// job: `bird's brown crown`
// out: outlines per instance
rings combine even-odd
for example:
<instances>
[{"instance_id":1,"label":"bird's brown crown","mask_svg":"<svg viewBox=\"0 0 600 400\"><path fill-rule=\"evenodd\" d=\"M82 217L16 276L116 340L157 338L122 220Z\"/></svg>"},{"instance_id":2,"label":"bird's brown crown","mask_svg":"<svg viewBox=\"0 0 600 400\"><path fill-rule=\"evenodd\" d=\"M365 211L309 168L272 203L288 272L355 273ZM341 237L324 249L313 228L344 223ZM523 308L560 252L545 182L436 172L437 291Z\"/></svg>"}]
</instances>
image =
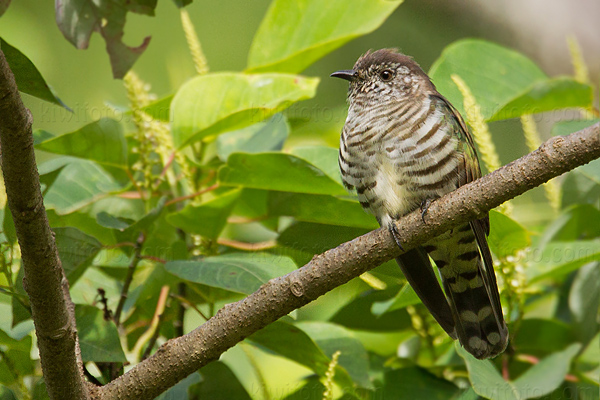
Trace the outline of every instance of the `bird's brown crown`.
<instances>
[{"instance_id":1,"label":"bird's brown crown","mask_svg":"<svg viewBox=\"0 0 600 400\"><path fill-rule=\"evenodd\" d=\"M374 67L389 67L406 66L413 74L424 74L424 73L420 66L409 56L400 53L397 49L391 48L386 48L375 51L369 50L359 58L355 64L353 69L357 71L367 71Z\"/></svg>"}]
</instances>

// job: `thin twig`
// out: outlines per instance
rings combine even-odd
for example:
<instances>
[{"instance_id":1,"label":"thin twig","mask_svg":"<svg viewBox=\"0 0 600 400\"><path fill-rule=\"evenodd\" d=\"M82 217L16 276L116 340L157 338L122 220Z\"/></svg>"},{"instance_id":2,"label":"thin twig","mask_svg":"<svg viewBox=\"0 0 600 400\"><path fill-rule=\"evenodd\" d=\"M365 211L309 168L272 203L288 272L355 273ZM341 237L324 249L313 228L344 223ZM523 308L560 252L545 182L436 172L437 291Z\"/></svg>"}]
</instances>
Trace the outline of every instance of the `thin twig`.
<instances>
[{"instance_id":1,"label":"thin twig","mask_svg":"<svg viewBox=\"0 0 600 400\"><path fill-rule=\"evenodd\" d=\"M184 320L186 308L180 300L177 304L177 313L176 318L173 324L175 332L176 337L183 336L184 332ZM185 282L179 282L177 286L178 297L185 299L186 294L187 290L187 286Z\"/></svg>"},{"instance_id":2,"label":"thin twig","mask_svg":"<svg viewBox=\"0 0 600 400\"><path fill-rule=\"evenodd\" d=\"M201 190L189 195L178 197L166 202L165 205L166 206L179 202L194 198L210 191L217 189L220 186L217 182L216 184Z\"/></svg>"},{"instance_id":3,"label":"thin twig","mask_svg":"<svg viewBox=\"0 0 600 400\"><path fill-rule=\"evenodd\" d=\"M168 169L172 164L175 159L177 153L173 152L172 153L169 157L169 158L165 164L162 171L161 172L160 177L163 178L166 173Z\"/></svg>"},{"instance_id":4,"label":"thin twig","mask_svg":"<svg viewBox=\"0 0 600 400\"><path fill-rule=\"evenodd\" d=\"M149 357L154 346L155 345L160 333L160 327L163 321L165 316L165 312L163 311L158 317L157 327L154 330L153 334L149 341L145 350L140 359L142 361Z\"/></svg>"},{"instance_id":5,"label":"thin twig","mask_svg":"<svg viewBox=\"0 0 600 400\"><path fill-rule=\"evenodd\" d=\"M218 244L237 249L248 251L259 251L269 249L274 247L278 244L275 240L271 240L263 242L252 243L242 242L234 240L223 238L218 238L217 241Z\"/></svg>"},{"instance_id":6,"label":"thin twig","mask_svg":"<svg viewBox=\"0 0 600 400\"><path fill-rule=\"evenodd\" d=\"M145 198L143 189L140 187L131 173L132 172L128 169L126 169L126 173L129 179L132 183L133 185L136 189L139 194L140 198L145 201L146 200Z\"/></svg>"},{"instance_id":7,"label":"thin twig","mask_svg":"<svg viewBox=\"0 0 600 400\"><path fill-rule=\"evenodd\" d=\"M505 381L509 381L510 379L509 363L509 359L508 357L503 355L502 358L502 374L503 378Z\"/></svg>"},{"instance_id":8,"label":"thin twig","mask_svg":"<svg viewBox=\"0 0 600 400\"><path fill-rule=\"evenodd\" d=\"M137 355L140 353L144 343L150 342L152 338L159 329L160 316L164 313L167 299L169 292L169 285L164 285L161 289L155 310L154 314L149 327L139 338L134 346L133 351L132 349L133 354Z\"/></svg>"},{"instance_id":9,"label":"thin twig","mask_svg":"<svg viewBox=\"0 0 600 400\"><path fill-rule=\"evenodd\" d=\"M248 217L232 216L227 219L227 222L231 224L243 224L255 222L260 222L265 220L269 218L269 216L265 215L257 217L251 217L253 218Z\"/></svg>"},{"instance_id":10,"label":"thin twig","mask_svg":"<svg viewBox=\"0 0 600 400\"><path fill-rule=\"evenodd\" d=\"M98 288L97 290L98 294L100 297L100 302L103 306L103 317L105 321L109 321L112 320L112 312L108 306L108 300L106 297L106 293L104 289L102 288Z\"/></svg>"},{"instance_id":11,"label":"thin twig","mask_svg":"<svg viewBox=\"0 0 600 400\"><path fill-rule=\"evenodd\" d=\"M143 233L140 233L135 248L134 254L129 266L128 269L127 275L124 282L119 302L115 312L114 319L115 324L119 327L121 314L127 298L130 285L133 279L134 273L141 258L141 253L145 237Z\"/></svg>"},{"instance_id":12,"label":"thin twig","mask_svg":"<svg viewBox=\"0 0 600 400\"><path fill-rule=\"evenodd\" d=\"M209 319L197 306L187 299L179 295L171 294L171 297L175 298L177 300L181 303L184 304L193 309L205 320L207 321Z\"/></svg>"},{"instance_id":13,"label":"thin twig","mask_svg":"<svg viewBox=\"0 0 600 400\"><path fill-rule=\"evenodd\" d=\"M143 255L139 258L146 260L148 260L156 262L163 264L166 264L167 262L166 260L155 256L145 255Z\"/></svg>"}]
</instances>

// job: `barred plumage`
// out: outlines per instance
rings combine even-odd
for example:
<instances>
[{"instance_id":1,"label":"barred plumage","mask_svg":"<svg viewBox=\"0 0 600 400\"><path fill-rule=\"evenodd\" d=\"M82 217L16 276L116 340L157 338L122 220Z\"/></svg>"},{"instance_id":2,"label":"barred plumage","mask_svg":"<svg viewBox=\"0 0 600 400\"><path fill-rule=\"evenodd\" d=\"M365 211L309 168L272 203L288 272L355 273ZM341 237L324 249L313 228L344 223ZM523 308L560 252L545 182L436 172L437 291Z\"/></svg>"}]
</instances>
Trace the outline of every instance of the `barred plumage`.
<instances>
[{"instance_id":1,"label":"barred plumage","mask_svg":"<svg viewBox=\"0 0 600 400\"><path fill-rule=\"evenodd\" d=\"M353 70L340 71L331 75L350 80L348 116L340 138L339 165L344 184L349 189L355 189L362 206L376 217L380 224L395 233L394 221L408 213L479 177L480 170L472 139L460 115L436 89L427 76L411 58L388 48L364 54L356 63ZM485 218L456 228L420 247L409 251L397 259L405 275L419 296L443 328L477 358L493 357L505 350L508 339L508 332L504 321L490 253L485 237L489 232L489 221ZM441 273L445 296L437 282L428 255L434 260Z\"/></svg>"}]
</instances>

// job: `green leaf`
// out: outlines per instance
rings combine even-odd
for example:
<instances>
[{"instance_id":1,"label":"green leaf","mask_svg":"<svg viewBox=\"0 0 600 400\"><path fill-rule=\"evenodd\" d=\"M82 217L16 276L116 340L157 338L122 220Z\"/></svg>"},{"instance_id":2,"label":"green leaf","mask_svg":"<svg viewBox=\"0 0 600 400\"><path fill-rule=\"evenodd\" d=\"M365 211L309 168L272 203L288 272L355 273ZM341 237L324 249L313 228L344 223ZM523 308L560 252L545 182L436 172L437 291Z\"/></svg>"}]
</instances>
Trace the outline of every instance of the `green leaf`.
<instances>
[{"instance_id":1,"label":"green leaf","mask_svg":"<svg viewBox=\"0 0 600 400\"><path fill-rule=\"evenodd\" d=\"M559 351L572 343L575 339L571 331L571 326L556 320L529 318L523 320L519 328L519 334L514 337L512 344L518 352L523 353L546 354L546 353Z\"/></svg>"},{"instance_id":2,"label":"green leaf","mask_svg":"<svg viewBox=\"0 0 600 400\"><path fill-rule=\"evenodd\" d=\"M572 133L586 128L599 122L600 122L600 119L590 119L588 120L582 120L560 121L554 124L551 131L552 136L562 136L567 135Z\"/></svg>"},{"instance_id":3,"label":"green leaf","mask_svg":"<svg viewBox=\"0 0 600 400\"><path fill-rule=\"evenodd\" d=\"M14 339L3 331L0 331L0 348L2 355L2 360L0 363L0 384L4 384L9 385L15 382L16 379L21 378L27 375L33 375L35 370L35 365L30 355L32 347L32 337L27 335L20 339Z\"/></svg>"},{"instance_id":4,"label":"green leaf","mask_svg":"<svg viewBox=\"0 0 600 400\"><path fill-rule=\"evenodd\" d=\"M286 108L294 102L314 97L319 79L287 74L253 74L231 73L215 73L196 77L183 85L176 94L171 104L171 117L174 143L178 148L195 141L224 132L242 128L265 119Z\"/></svg>"},{"instance_id":5,"label":"green leaf","mask_svg":"<svg viewBox=\"0 0 600 400\"><path fill-rule=\"evenodd\" d=\"M600 360L600 346L597 344L600 343L600 330L593 339L589 343L585 349L577 359L577 363L586 363L591 365L597 369L595 370L600 370L600 365L598 365L598 360Z\"/></svg>"},{"instance_id":6,"label":"green leaf","mask_svg":"<svg viewBox=\"0 0 600 400\"><path fill-rule=\"evenodd\" d=\"M192 389L199 399L224 400L251 400L251 398L234 373L229 368L226 364L220 361L215 361L201 368L199 371L203 378L201 382L197 387Z\"/></svg>"},{"instance_id":7,"label":"green leaf","mask_svg":"<svg viewBox=\"0 0 600 400\"><path fill-rule=\"evenodd\" d=\"M129 227L133 221L129 222L125 221L123 218L119 218L109 214L103 211L97 214L96 218L96 222L101 226L106 228L119 230L122 231Z\"/></svg>"},{"instance_id":8,"label":"green leaf","mask_svg":"<svg viewBox=\"0 0 600 400\"><path fill-rule=\"evenodd\" d=\"M144 319L143 314L148 320L153 316L161 288L166 285L173 287L178 283L178 279L174 276L166 271L163 264L156 263L155 264L144 268L138 268L131 283L130 289L127 299L123 308L123 312L126 316L133 308L136 314L139 318Z\"/></svg>"},{"instance_id":9,"label":"green leaf","mask_svg":"<svg viewBox=\"0 0 600 400\"><path fill-rule=\"evenodd\" d=\"M373 31L378 28L393 11L400 5L402 1L393 1L373 0L366 2L359 0L333 0L326 3L316 0L302 0L298 1L274 0L260 26L253 41L249 54L248 67L249 71L276 71L299 72L320 58L351 40L355 38Z\"/></svg>"},{"instance_id":10,"label":"green leaf","mask_svg":"<svg viewBox=\"0 0 600 400\"><path fill-rule=\"evenodd\" d=\"M101 243L93 237L84 233L78 229L73 227L65 227L63 228L54 228L55 238L61 262L70 285L73 285L91 263L102 247Z\"/></svg>"},{"instance_id":11,"label":"green leaf","mask_svg":"<svg viewBox=\"0 0 600 400\"><path fill-rule=\"evenodd\" d=\"M350 329L373 332L383 332L396 331L409 328L411 327L410 317L405 309L397 309L378 316L374 315L370 312L374 303L384 301L392 298L396 291L395 287L390 289L368 291L342 307L329 320Z\"/></svg>"},{"instance_id":12,"label":"green leaf","mask_svg":"<svg viewBox=\"0 0 600 400\"><path fill-rule=\"evenodd\" d=\"M280 235L277 240L279 244L288 247L312 254L318 254L351 240L368 232L368 229L319 224L303 222L298 222L285 229Z\"/></svg>"},{"instance_id":13,"label":"green leaf","mask_svg":"<svg viewBox=\"0 0 600 400\"><path fill-rule=\"evenodd\" d=\"M481 399L478 394L474 391L472 387L470 387L461 393L452 398L452 400L477 400Z\"/></svg>"},{"instance_id":14,"label":"green leaf","mask_svg":"<svg viewBox=\"0 0 600 400\"><path fill-rule=\"evenodd\" d=\"M227 222L227 220L241 193L241 190L237 189L228 192L213 199L198 205L189 204L180 211L167 215L167 220L170 224L187 232L201 235L215 240L221 233Z\"/></svg>"},{"instance_id":15,"label":"green leaf","mask_svg":"<svg viewBox=\"0 0 600 400\"><path fill-rule=\"evenodd\" d=\"M330 360L310 337L302 329L284 321L277 321L250 336L249 340L296 362L307 367L323 378L327 371ZM289 345L293 342L293 346Z\"/></svg>"},{"instance_id":16,"label":"green leaf","mask_svg":"<svg viewBox=\"0 0 600 400\"><path fill-rule=\"evenodd\" d=\"M553 241L560 242L593 239L600 236L600 210L593 206L588 204L580 204L569 207L565 210L553 221L546 228L542 236L538 242L537 247L543 249L548 243Z\"/></svg>"},{"instance_id":17,"label":"green leaf","mask_svg":"<svg viewBox=\"0 0 600 400\"><path fill-rule=\"evenodd\" d=\"M16 339L10 336L2 330L0 330L0 345L2 345L4 350L8 349L17 350L29 353L31 350L32 345L31 336L27 335L20 339Z\"/></svg>"},{"instance_id":18,"label":"green leaf","mask_svg":"<svg viewBox=\"0 0 600 400\"><path fill-rule=\"evenodd\" d=\"M533 259L526 271L526 275L530 282L534 282L544 278L557 278L567 273L577 269L590 262L600 260L600 240L587 240L589 241L551 242L540 252L535 249L532 253Z\"/></svg>"},{"instance_id":19,"label":"green leaf","mask_svg":"<svg viewBox=\"0 0 600 400\"><path fill-rule=\"evenodd\" d=\"M537 364L531 367L514 381L505 381L498 370L494 366L490 360L477 360L457 343L455 346L459 355L465 360L473 388L479 395L492 400L524 400L530 398L539 397L549 393L559 387L568 371L572 359L582 346L578 344L572 344L562 351L553 354L543 359Z\"/></svg>"},{"instance_id":20,"label":"green leaf","mask_svg":"<svg viewBox=\"0 0 600 400\"><path fill-rule=\"evenodd\" d=\"M174 95L171 94L161 99L157 100L142 108L142 111L150 116L155 119L163 121L169 121L170 115L170 111L171 105Z\"/></svg>"},{"instance_id":21,"label":"green leaf","mask_svg":"<svg viewBox=\"0 0 600 400\"><path fill-rule=\"evenodd\" d=\"M159 396L154 399L157 400L186 400L190 399L189 393L191 389L190 387L197 384L202 381L200 374L198 372L194 372L170 388Z\"/></svg>"},{"instance_id":22,"label":"green leaf","mask_svg":"<svg viewBox=\"0 0 600 400\"><path fill-rule=\"evenodd\" d=\"M569 346L562 351L553 354L543 359L537 364L528 369L525 373L518 377L514 382L523 399L542 396L550 393L560 386L569 370L571 361L581 348L580 344L576 343Z\"/></svg>"},{"instance_id":23,"label":"green leaf","mask_svg":"<svg viewBox=\"0 0 600 400\"><path fill-rule=\"evenodd\" d=\"M295 391L282 399L283 400L323 400L323 394L326 389L317 375L307 376L302 382L302 385ZM348 400L345 398L340 398L337 400ZM352 396L351 399L355 399Z\"/></svg>"},{"instance_id":24,"label":"green leaf","mask_svg":"<svg viewBox=\"0 0 600 400\"><path fill-rule=\"evenodd\" d=\"M31 319L23 323L13 323L14 317L13 305L5 302L0 302L0 329L13 339L20 340L24 337L29 335L34 329L34 325ZM23 279L23 274L20 270L15 279ZM22 292L26 297L26 292L22 288L17 288L18 293ZM5 299L5 296L0 296L0 299ZM28 318L32 318L30 314Z\"/></svg>"},{"instance_id":25,"label":"green leaf","mask_svg":"<svg viewBox=\"0 0 600 400\"><path fill-rule=\"evenodd\" d=\"M409 367L386 371L384 378L384 382L382 398L399 399L412 399L445 400L450 399L460 393L460 389L453 384L445 380L438 378L423 368L415 367Z\"/></svg>"},{"instance_id":26,"label":"green leaf","mask_svg":"<svg viewBox=\"0 0 600 400\"><path fill-rule=\"evenodd\" d=\"M154 15L154 9L156 5L156 0L145 1L141 0L136 1L126 0L114 0L110 2L97 2L90 0L58 0L56 4L56 21L59 28L67 40L79 49L86 49L89 44L90 37L93 31L99 31L106 43L106 48L109 55L114 79L122 79L149 44L150 37L146 37L138 47L129 47L123 43L124 27L128 11L150 15Z\"/></svg>"},{"instance_id":27,"label":"green leaf","mask_svg":"<svg viewBox=\"0 0 600 400\"><path fill-rule=\"evenodd\" d=\"M229 156L228 163L219 170L219 181L225 185L233 185L259 189L318 194L343 195L347 193L343 187L315 166L293 155L280 153L261 153L257 154L235 153Z\"/></svg>"},{"instance_id":28,"label":"green leaf","mask_svg":"<svg viewBox=\"0 0 600 400\"><path fill-rule=\"evenodd\" d=\"M116 327L112 320L104 320L102 311L96 307L85 305L76 305L75 313L82 359L85 362L89 361L100 362L125 362L126 358L123 352Z\"/></svg>"},{"instance_id":29,"label":"green leaf","mask_svg":"<svg viewBox=\"0 0 600 400\"><path fill-rule=\"evenodd\" d=\"M103 118L79 129L73 132L49 139L37 144L36 149L95 161L99 163L123 168L127 166L127 144L123 132L121 124L115 120L108 118Z\"/></svg>"},{"instance_id":30,"label":"green leaf","mask_svg":"<svg viewBox=\"0 0 600 400\"><path fill-rule=\"evenodd\" d=\"M226 161L230 154L235 152L252 153L256 153L281 150L286 139L287 139L290 129L286 119L282 114L277 114L267 121L252 125L248 127L219 135L217 139L217 154L222 161Z\"/></svg>"},{"instance_id":31,"label":"green leaf","mask_svg":"<svg viewBox=\"0 0 600 400\"><path fill-rule=\"evenodd\" d=\"M49 172L43 173L45 174L40 173L40 182L43 186L44 185L42 194L45 195L60 174L64 166L58 166L57 168Z\"/></svg>"},{"instance_id":32,"label":"green leaf","mask_svg":"<svg viewBox=\"0 0 600 400\"><path fill-rule=\"evenodd\" d=\"M469 379L475 392L486 399L495 400L520 400L524 399L512 382L504 380L502 376L490 360L477 360L470 354L463 349L458 342L454 345L458 353L465 361L469 375Z\"/></svg>"},{"instance_id":33,"label":"green leaf","mask_svg":"<svg viewBox=\"0 0 600 400\"><path fill-rule=\"evenodd\" d=\"M185 280L240 293L251 294L270 279L282 276L296 269L296 265L290 258L283 256L277 256L266 253L233 253L210 257L195 261L170 261L165 266L167 271Z\"/></svg>"},{"instance_id":34,"label":"green leaf","mask_svg":"<svg viewBox=\"0 0 600 400\"><path fill-rule=\"evenodd\" d=\"M421 301L408 282L407 284L403 285L402 287L396 296L388 300L380 302L374 302L371 308L371 312L373 315L380 316L386 313L405 308L410 305L419 304Z\"/></svg>"},{"instance_id":35,"label":"green leaf","mask_svg":"<svg viewBox=\"0 0 600 400\"><path fill-rule=\"evenodd\" d=\"M86 213L80 212L76 212L66 215L59 215L53 210L47 210L47 214L50 225L53 229L59 227L74 227L85 233L98 239L102 244L107 245L116 244L113 231L98 224L95 218Z\"/></svg>"},{"instance_id":36,"label":"green leaf","mask_svg":"<svg viewBox=\"0 0 600 400\"><path fill-rule=\"evenodd\" d=\"M577 108L575 107L589 108L593 101L593 89L590 85L578 82L571 78L559 77L536 83L525 92L514 98L493 115L489 120L501 120L519 117L524 114L533 114L565 108Z\"/></svg>"},{"instance_id":37,"label":"green leaf","mask_svg":"<svg viewBox=\"0 0 600 400\"><path fill-rule=\"evenodd\" d=\"M270 192L268 200L269 215L286 216L291 216L301 221L361 228L370 229L377 229L378 225L374 217L366 213L362 208L359 203L355 201L337 198L333 196L282 192Z\"/></svg>"},{"instance_id":38,"label":"green leaf","mask_svg":"<svg viewBox=\"0 0 600 400\"><path fill-rule=\"evenodd\" d=\"M166 201L166 196L163 196L158 202L155 207L137 221L133 221L123 218L118 218L103 211L97 214L96 219L98 224L106 228L114 229L114 236L118 243L125 242L136 242L140 234L143 233L147 236L154 228L154 223L160 216L164 208Z\"/></svg>"},{"instance_id":39,"label":"green leaf","mask_svg":"<svg viewBox=\"0 0 600 400\"><path fill-rule=\"evenodd\" d=\"M71 111L53 92L47 84L40 73L32 62L23 54L17 49L8 44L8 43L0 37L0 49L4 54L9 65L14 75L19 91L63 107ZM2 13L2 1L0 1L0 16Z\"/></svg>"},{"instance_id":40,"label":"green leaf","mask_svg":"<svg viewBox=\"0 0 600 400\"><path fill-rule=\"evenodd\" d=\"M32 345L32 337L28 335L17 341L4 332L0 330L0 348L2 355L2 362L0 362L0 384L11 385L24 376L34 374L34 362L30 356Z\"/></svg>"},{"instance_id":41,"label":"green leaf","mask_svg":"<svg viewBox=\"0 0 600 400\"><path fill-rule=\"evenodd\" d=\"M584 203L592 204L597 207L600 196L600 159L597 159L587 164L579 167L569 172L562 184L562 197L561 204L564 206L574 205Z\"/></svg>"},{"instance_id":42,"label":"green leaf","mask_svg":"<svg viewBox=\"0 0 600 400\"><path fill-rule=\"evenodd\" d=\"M121 294L121 288L122 284L118 281L102 272L98 268L92 267L87 269L74 285L71 286L70 293L72 299L75 304L92 304L98 300L98 288L102 288L105 292L106 298L110 300L114 299L115 301L114 308Z\"/></svg>"},{"instance_id":43,"label":"green leaf","mask_svg":"<svg viewBox=\"0 0 600 400\"><path fill-rule=\"evenodd\" d=\"M9 243L13 244L17 242L16 232L13 219L12 214L8 206L6 206L3 211L4 211L3 219L2 224L2 231Z\"/></svg>"},{"instance_id":44,"label":"green leaf","mask_svg":"<svg viewBox=\"0 0 600 400\"><path fill-rule=\"evenodd\" d=\"M121 188L112 176L94 162L85 160L76 160L66 165L47 193L44 200L46 208L55 210L57 214L68 214L107 196L111 192L119 190Z\"/></svg>"},{"instance_id":45,"label":"green leaf","mask_svg":"<svg viewBox=\"0 0 600 400\"><path fill-rule=\"evenodd\" d=\"M582 267L577 273L573 281L569 295L568 301L570 310L574 320L574 326L579 343L587 344L598 331L599 325L597 321L598 310L598 306L600 302L600 262L592 262Z\"/></svg>"},{"instance_id":46,"label":"green leaf","mask_svg":"<svg viewBox=\"0 0 600 400\"><path fill-rule=\"evenodd\" d=\"M530 246L531 242L530 236L526 229L513 219L497 211L491 210L489 214L490 218L490 234L488 237L488 244L495 255L499 258L504 258L508 256L516 254L520 250Z\"/></svg>"},{"instance_id":47,"label":"green leaf","mask_svg":"<svg viewBox=\"0 0 600 400\"><path fill-rule=\"evenodd\" d=\"M13 291L17 294L12 296L11 302L12 310L12 323L11 328L15 328L21 324L21 322L29 320L32 318L29 298L23 286L24 274L24 268L21 266L14 281Z\"/></svg>"},{"instance_id":48,"label":"green leaf","mask_svg":"<svg viewBox=\"0 0 600 400\"><path fill-rule=\"evenodd\" d=\"M152 231L155 221L160 217L166 203L167 196L160 197L160 199L154 208L153 208L146 214L123 231L123 239L128 238L136 238L139 233L143 232L147 234Z\"/></svg>"},{"instance_id":49,"label":"green leaf","mask_svg":"<svg viewBox=\"0 0 600 400\"><path fill-rule=\"evenodd\" d=\"M516 117L525 114L576 106L587 107L591 106L591 88L587 85L579 83L567 78L549 79L545 73L528 58L517 52L486 41L474 39L464 39L456 42L445 48L442 54L431 68L429 74L439 91L464 115L463 100L462 95L452 80L451 75L456 74L464 80L481 108L485 120L495 120Z\"/></svg>"},{"instance_id":50,"label":"green leaf","mask_svg":"<svg viewBox=\"0 0 600 400\"><path fill-rule=\"evenodd\" d=\"M336 351L340 351L341 353L338 359L338 365L344 368L353 380L359 387L368 388L372 387L368 374L369 364L368 355L361 342L348 330L341 326L326 322L309 321L297 323L296 326L303 330L319 347L327 357L331 358Z\"/></svg>"},{"instance_id":51,"label":"green leaf","mask_svg":"<svg viewBox=\"0 0 600 400\"><path fill-rule=\"evenodd\" d=\"M325 146L306 146L302 147L297 147L291 150L291 155L292 154L307 161L321 170L332 179L342 185L343 185L338 162L338 150L339 149Z\"/></svg>"}]
</instances>

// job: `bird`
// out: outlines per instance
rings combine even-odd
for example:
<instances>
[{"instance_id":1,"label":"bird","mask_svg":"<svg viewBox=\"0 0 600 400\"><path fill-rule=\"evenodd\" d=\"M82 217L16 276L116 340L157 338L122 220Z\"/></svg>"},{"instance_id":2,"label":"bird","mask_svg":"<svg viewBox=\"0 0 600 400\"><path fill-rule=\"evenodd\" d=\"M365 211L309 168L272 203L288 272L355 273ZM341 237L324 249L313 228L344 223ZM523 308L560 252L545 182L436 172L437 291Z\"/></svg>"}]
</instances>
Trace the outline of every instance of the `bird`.
<instances>
[{"instance_id":1,"label":"bird","mask_svg":"<svg viewBox=\"0 0 600 400\"><path fill-rule=\"evenodd\" d=\"M428 207L431 202L460 187L481 177L479 161L470 131L459 113L446 98L439 93L429 77L413 59L395 49L369 50L359 58L352 69L336 71L331 76L349 81L347 117L341 133L338 162L344 186L350 191L356 191L361 207L375 216L381 227L387 228L399 247L403 250L396 222L403 216L420 208L424 223ZM408 282L442 328L476 358L485 359L497 356L507 348L509 334L503 313L491 255L486 238L490 231L489 215L456 227L414 249L407 250L396 259ZM441 276L443 291L432 266L430 258L434 261Z\"/></svg>"}]
</instances>

